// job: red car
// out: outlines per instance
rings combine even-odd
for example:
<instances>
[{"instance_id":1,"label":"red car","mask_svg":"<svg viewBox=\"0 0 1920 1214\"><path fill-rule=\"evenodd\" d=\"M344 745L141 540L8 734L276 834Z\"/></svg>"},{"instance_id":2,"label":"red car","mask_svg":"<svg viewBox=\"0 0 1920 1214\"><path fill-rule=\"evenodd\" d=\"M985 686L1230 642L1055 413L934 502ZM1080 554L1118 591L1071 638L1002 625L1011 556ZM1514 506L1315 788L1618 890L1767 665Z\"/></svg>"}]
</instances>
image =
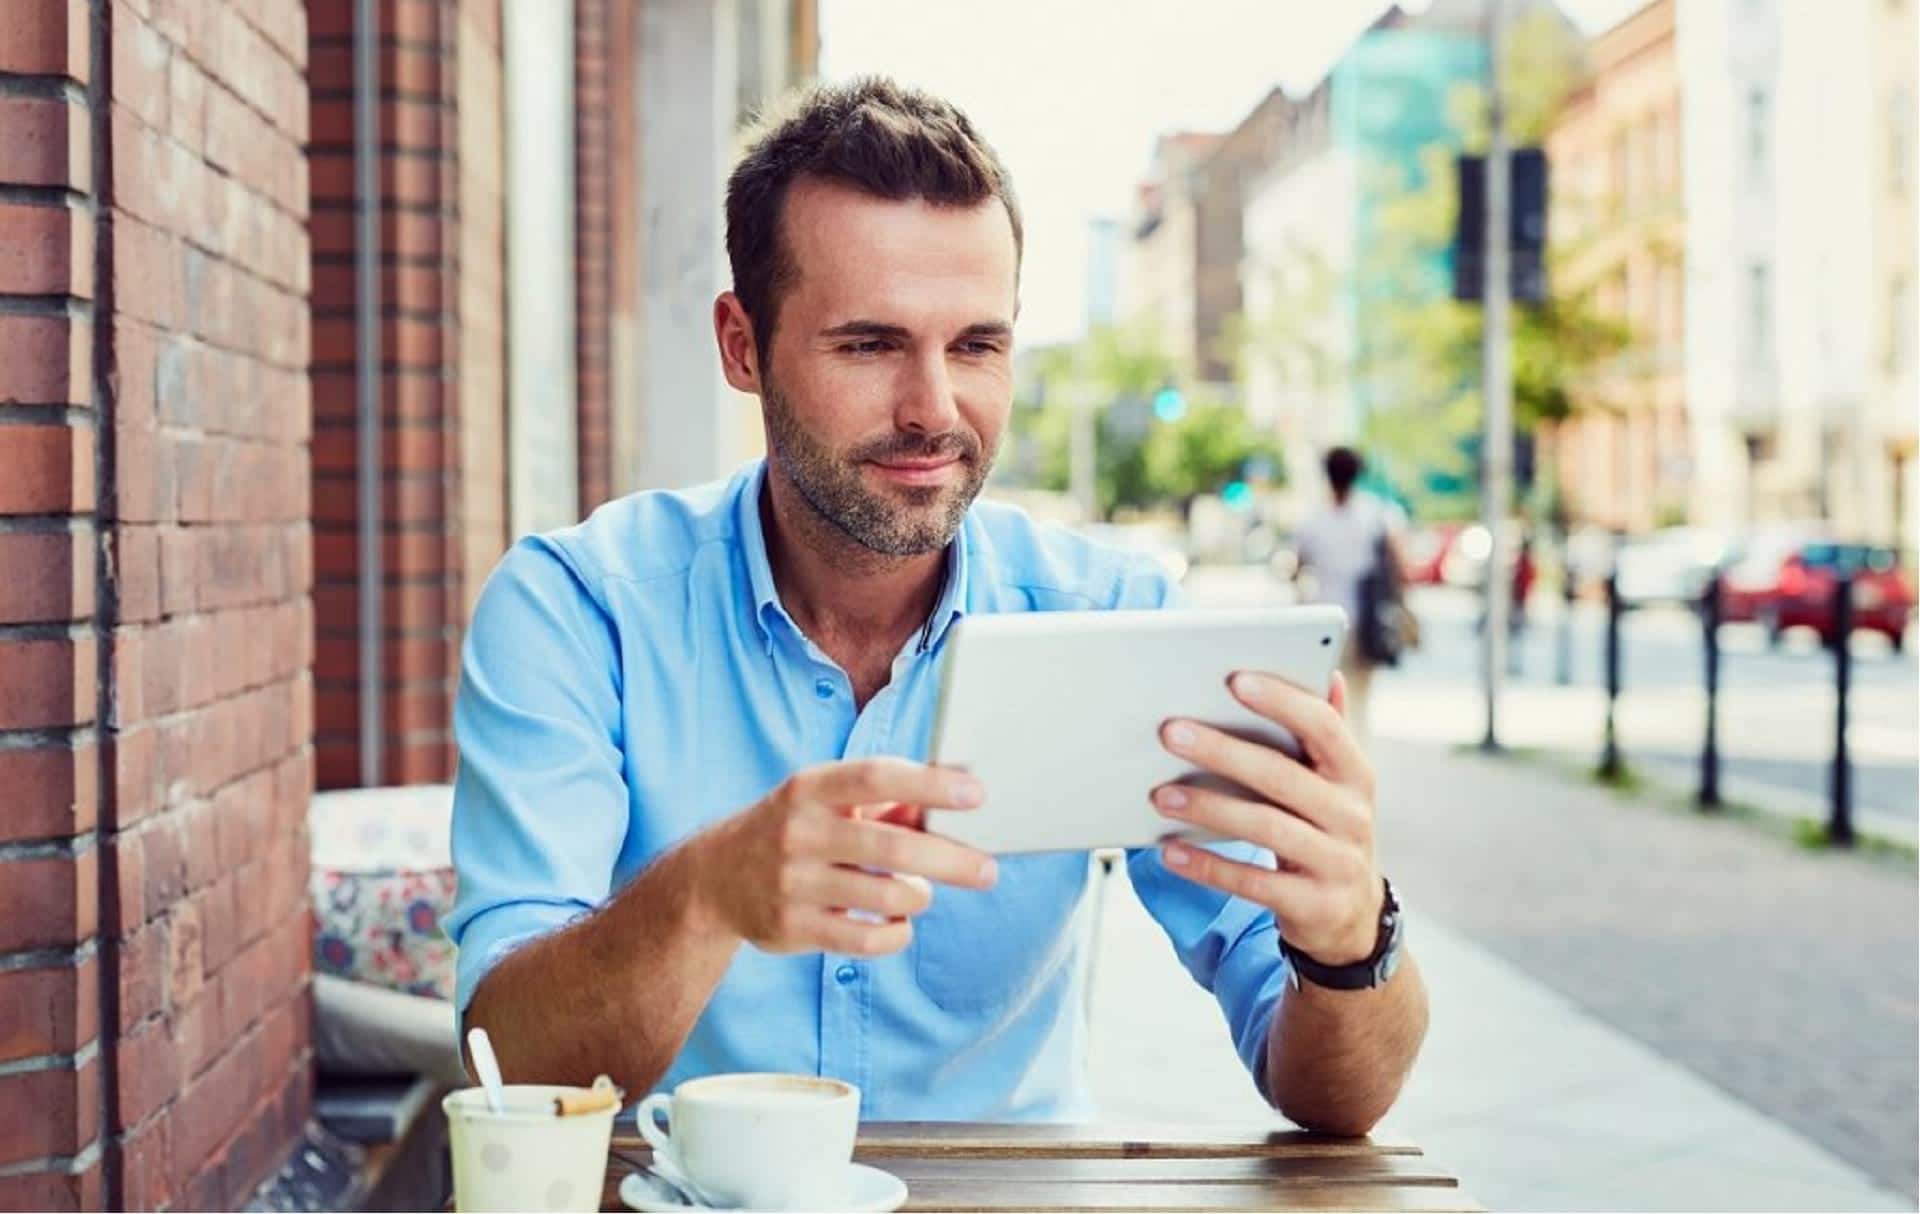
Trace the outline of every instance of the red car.
<instances>
[{"instance_id":1,"label":"red car","mask_svg":"<svg viewBox=\"0 0 1920 1214\"><path fill-rule=\"evenodd\" d=\"M1750 559L1722 576L1722 619L1728 622L1756 621L1766 629L1770 642L1776 645L1788 628L1812 627L1829 646L1834 638L1834 586L1842 566L1853 571L1853 629L1884 633L1896 651L1901 650L1916 600L1900 569L1895 551L1887 547L1816 540L1798 544L1778 560L1777 571L1768 582Z\"/></svg>"},{"instance_id":2,"label":"red car","mask_svg":"<svg viewBox=\"0 0 1920 1214\"><path fill-rule=\"evenodd\" d=\"M1408 564L1407 581L1413 585L1441 585L1444 581L1444 569L1465 525L1455 522L1444 522L1415 530L1408 538L1406 544L1406 556Z\"/></svg>"}]
</instances>

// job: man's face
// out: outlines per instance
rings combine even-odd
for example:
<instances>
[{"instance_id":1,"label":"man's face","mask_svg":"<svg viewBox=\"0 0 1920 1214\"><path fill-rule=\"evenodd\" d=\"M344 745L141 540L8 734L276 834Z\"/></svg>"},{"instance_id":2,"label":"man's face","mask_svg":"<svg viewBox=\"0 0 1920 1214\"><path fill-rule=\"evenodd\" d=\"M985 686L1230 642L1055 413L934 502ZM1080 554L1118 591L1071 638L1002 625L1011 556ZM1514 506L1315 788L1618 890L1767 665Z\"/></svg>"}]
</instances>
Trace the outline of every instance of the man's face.
<instances>
[{"instance_id":1,"label":"man's face","mask_svg":"<svg viewBox=\"0 0 1920 1214\"><path fill-rule=\"evenodd\" d=\"M881 200L838 186L802 181L787 196L783 235L799 275L782 300L771 350L763 356L760 385L771 457L812 508L867 549L899 557L936 551L948 545L989 473L1012 403L1011 345L1016 299L1016 253L1010 221L997 198L968 209Z\"/></svg>"}]
</instances>

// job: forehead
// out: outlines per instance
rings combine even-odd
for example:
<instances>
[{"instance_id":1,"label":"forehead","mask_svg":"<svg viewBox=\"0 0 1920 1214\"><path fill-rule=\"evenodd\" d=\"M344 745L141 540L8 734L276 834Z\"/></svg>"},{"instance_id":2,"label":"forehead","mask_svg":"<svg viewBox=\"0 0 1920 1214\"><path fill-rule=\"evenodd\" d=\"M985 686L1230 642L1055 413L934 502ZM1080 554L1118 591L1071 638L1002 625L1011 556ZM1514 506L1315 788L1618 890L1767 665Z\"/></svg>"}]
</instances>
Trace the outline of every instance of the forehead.
<instances>
[{"instance_id":1,"label":"forehead","mask_svg":"<svg viewBox=\"0 0 1920 1214\"><path fill-rule=\"evenodd\" d=\"M802 314L824 326L855 317L909 324L916 318L931 325L950 318L963 325L991 319L1012 323L1017 289L1017 256L1010 218L998 197L967 208L932 204L920 199L887 201L832 182L796 181L785 202L783 235L798 276L782 305L785 316L795 320Z\"/></svg>"}]
</instances>

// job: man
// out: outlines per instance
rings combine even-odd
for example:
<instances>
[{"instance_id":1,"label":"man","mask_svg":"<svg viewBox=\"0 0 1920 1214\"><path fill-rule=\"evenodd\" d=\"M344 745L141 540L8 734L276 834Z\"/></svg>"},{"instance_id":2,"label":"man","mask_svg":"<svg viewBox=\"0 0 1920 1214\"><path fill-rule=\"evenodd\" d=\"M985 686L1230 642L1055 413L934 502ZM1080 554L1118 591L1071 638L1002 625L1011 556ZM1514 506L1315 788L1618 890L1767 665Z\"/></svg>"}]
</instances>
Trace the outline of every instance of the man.
<instances>
[{"instance_id":1,"label":"man","mask_svg":"<svg viewBox=\"0 0 1920 1214\"><path fill-rule=\"evenodd\" d=\"M1364 587L1383 559L1393 562L1396 584L1405 585L1407 564L1400 544L1398 514L1389 504L1367 493L1356 493L1355 486L1366 466L1355 450L1343 446L1329 449L1323 462L1332 502L1306 517L1296 529L1297 578L1306 584L1310 601L1343 606L1351 625L1342 662L1349 718L1362 738L1366 738L1370 720L1371 685L1376 662L1360 641L1366 614Z\"/></svg>"},{"instance_id":2,"label":"man","mask_svg":"<svg viewBox=\"0 0 1920 1214\"><path fill-rule=\"evenodd\" d=\"M573 528L517 545L486 586L468 640L456 724L462 752L454 826L459 1003L465 1024L487 1027L508 1079L580 1082L607 1071L634 1094L721 1070L826 1073L860 1085L869 1119L1066 1119L1089 1118L1074 916L1087 879L1086 856L991 857L919 829L924 806L975 807L993 791L924 760L945 637L961 613L1167 605L1176 591L1151 565L975 502L1008 419L1021 226L1005 170L959 111L925 94L870 80L811 91L762 128L727 187L727 241L736 287L714 303L715 334L728 382L762 399L769 456L720 486L626 497ZM1412 964L1388 965L1388 899L1371 854L1372 773L1333 704L1256 676L1242 682L1245 702L1297 730L1314 768L1188 722L1168 722L1166 745L1268 797L1264 803L1158 790L1172 823L1204 825L1248 843L1134 853L1129 874L1186 966L1217 998L1260 1091L1297 1123L1363 1133L1393 1101L1425 1031L1425 993ZM1292 987L1276 914L1296 963L1337 983L1361 973L1369 988ZM1279 872L1257 862L1271 849L1288 861Z\"/></svg>"}]
</instances>

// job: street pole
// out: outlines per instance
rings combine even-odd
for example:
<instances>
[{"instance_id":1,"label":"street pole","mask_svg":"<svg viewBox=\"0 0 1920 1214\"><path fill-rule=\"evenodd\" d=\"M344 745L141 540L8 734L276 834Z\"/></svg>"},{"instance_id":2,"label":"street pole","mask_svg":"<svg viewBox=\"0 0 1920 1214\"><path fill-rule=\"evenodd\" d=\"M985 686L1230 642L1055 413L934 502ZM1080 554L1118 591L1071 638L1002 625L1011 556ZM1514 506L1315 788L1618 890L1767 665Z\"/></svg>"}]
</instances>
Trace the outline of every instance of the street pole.
<instances>
[{"instance_id":1,"label":"street pole","mask_svg":"<svg viewBox=\"0 0 1920 1214\"><path fill-rule=\"evenodd\" d=\"M1503 0L1487 0L1486 11L1491 133L1484 165L1483 383L1484 429L1482 449L1483 517L1491 542L1487 566L1483 673L1485 692L1485 729L1481 749L1499 750L1498 713L1501 682L1504 674L1510 583L1503 540L1512 459L1511 377L1509 322L1510 282L1509 162L1500 74L1504 40Z\"/></svg>"},{"instance_id":2,"label":"street pole","mask_svg":"<svg viewBox=\"0 0 1920 1214\"><path fill-rule=\"evenodd\" d=\"M1080 505L1083 523L1099 522L1096 468L1097 437L1096 433L1097 419L1094 400L1089 389L1081 385L1075 385L1071 392L1072 425L1070 439L1070 481L1072 496Z\"/></svg>"}]
</instances>

